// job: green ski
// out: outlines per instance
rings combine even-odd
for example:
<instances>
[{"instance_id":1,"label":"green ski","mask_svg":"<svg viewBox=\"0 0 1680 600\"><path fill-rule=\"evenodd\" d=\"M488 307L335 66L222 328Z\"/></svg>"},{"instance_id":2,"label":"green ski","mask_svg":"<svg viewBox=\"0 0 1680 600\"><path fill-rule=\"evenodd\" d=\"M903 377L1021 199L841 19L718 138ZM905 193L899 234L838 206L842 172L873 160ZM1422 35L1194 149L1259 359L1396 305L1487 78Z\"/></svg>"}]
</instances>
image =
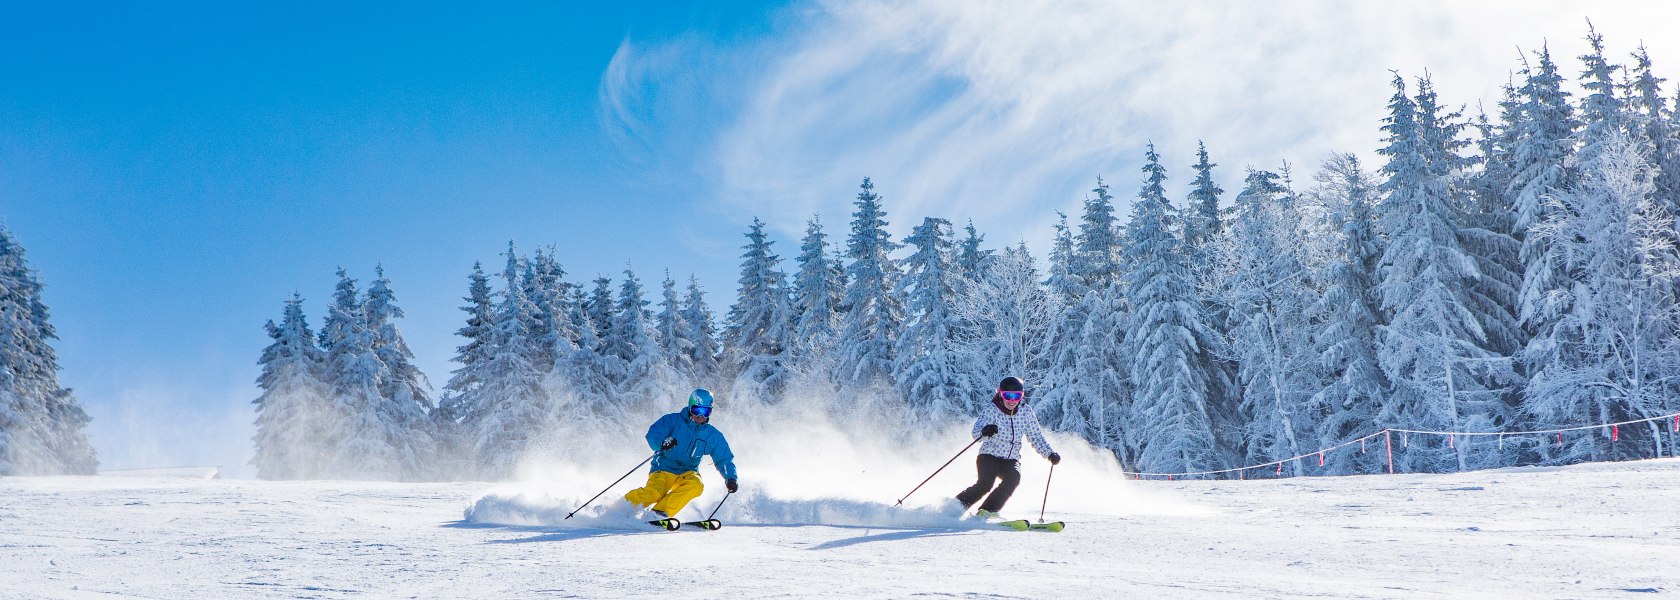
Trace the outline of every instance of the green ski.
<instances>
[{"instance_id":1,"label":"green ski","mask_svg":"<svg viewBox=\"0 0 1680 600\"><path fill-rule=\"evenodd\" d=\"M1033 523L1024 519L1014 520L994 522L991 524L1016 531L1035 531L1058 532L1062 531L1066 527L1064 523L1059 521L1042 523Z\"/></svg>"}]
</instances>

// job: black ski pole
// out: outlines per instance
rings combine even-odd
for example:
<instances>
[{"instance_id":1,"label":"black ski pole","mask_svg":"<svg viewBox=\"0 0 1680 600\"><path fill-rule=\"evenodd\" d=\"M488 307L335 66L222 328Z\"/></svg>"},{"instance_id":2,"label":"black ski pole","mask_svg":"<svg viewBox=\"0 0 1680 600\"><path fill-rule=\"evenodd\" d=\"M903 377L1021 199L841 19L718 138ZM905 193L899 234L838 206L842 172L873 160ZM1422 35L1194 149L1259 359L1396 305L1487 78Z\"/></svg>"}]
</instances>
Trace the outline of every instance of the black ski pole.
<instances>
[{"instance_id":1,"label":"black ski pole","mask_svg":"<svg viewBox=\"0 0 1680 600\"><path fill-rule=\"evenodd\" d=\"M899 507L905 499L912 495L941 471L948 466L975 444L981 441L986 436L982 436L976 438L932 474L926 479L915 487L894 505Z\"/></svg>"},{"instance_id":2,"label":"black ski pole","mask_svg":"<svg viewBox=\"0 0 1680 600\"><path fill-rule=\"evenodd\" d=\"M563 520L569 519L579 511L591 503L631 474L664 451L663 450L655 452L618 479L566 516Z\"/></svg>"},{"instance_id":3,"label":"black ski pole","mask_svg":"<svg viewBox=\"0 0 1680 600\"><path fill-rule=\"evenodd\" d=\"M708 521L712 520L720 509L723 503L727 501L728 497L732 496L734 492L728 492L725 497L717 506L707 518L706 520Z\"/></svg>"},{"instance_id":4,"label":"black ski pole","mask_svg":"<svg viewBox=\"0 0 1680 600\"><path fill-rule=\"evenodd\" d=\"M1045 507L1047 506L1047 500L1051 479L1053 476L1055 465L1056 464L1051 464L1047 478L1044 494L1044 498L1041 502L1041 512L1039 520L1040 524L1044 522Z\"/></svg>"}]
</instances>

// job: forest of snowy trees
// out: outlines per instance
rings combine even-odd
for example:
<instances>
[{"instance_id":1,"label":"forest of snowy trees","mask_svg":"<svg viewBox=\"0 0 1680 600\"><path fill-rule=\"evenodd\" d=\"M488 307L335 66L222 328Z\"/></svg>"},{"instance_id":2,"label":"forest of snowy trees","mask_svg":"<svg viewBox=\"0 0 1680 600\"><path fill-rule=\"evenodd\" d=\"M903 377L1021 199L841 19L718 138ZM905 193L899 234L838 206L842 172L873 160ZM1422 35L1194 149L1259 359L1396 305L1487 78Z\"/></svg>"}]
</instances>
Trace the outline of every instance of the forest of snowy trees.
<instances>
[{"instance_id":1,"label":"forest of snowy trees","mask_svg":"<svg viewBox=\"0 0 1680 600\"><path fill-rule=\"evenodd\" d=\"M83 430L89 419L71 392L59 383L57 356L50 342L57 338L41 295L42 283L25 259L25 250L4 227L0 225L0 476L24 475L93 474L98 462Z\"/></svg>"},{"instance_id":2,"label":"forest of snowy trees","mask_svg":"<svg viewBox=\"0 0 1680 600\"><path fill-rule=\"evenodd\" d=\"M1395 76L1377 166L1345 153L1328 158L1308 180L1289 169L1248 169L1233 196L1216 185L1215 164L1203 147L1189 164L1190 194L1179 201L1167 197L1168 163L1149 145L1128 216L1117 214L1116 189L1099 177L1075 220L1063 214L1044 262L1020 243L993 250L975 228L928 216L900 240L888 234L887 204L865 177L844 240L832 238L814 217L788 263L760 220L748 225L735 297L718 324L700 282L664 276L654 288L628 268L618 280L568 281L555 251L508 248L499 272L470 271L456 369L434 398L393 323L402 314L382 272L364 292L344 273L319 333L309 329L299 297L289 300L262 356L256 464L264 478L369 477L412 479L511 476L520 456L552 438L557 419L639 428L697 384L717 388L722 403L799 402L811 385L891 411L908 430L970 416L1004 374L1021 375L1042 422L1112 450L1128 468L1164 472L1220 469L1301 455L1387 428L1495 432L1620 421L1680 412L1680 118L1642 48L1615 65L1595 32L1573 85L1544 46L1523 60L1493 114L1468 114L1441 101L1429 79ZM1415 438L1395 448L1396 469L1412 472L1673 455L1678 448L1656 423L1621 430L1479 441ZM1291 461L1289 475L1375 472L1385 467L1375 454L1344 453L1320 466Z\"/></svg>"}]
</instances>

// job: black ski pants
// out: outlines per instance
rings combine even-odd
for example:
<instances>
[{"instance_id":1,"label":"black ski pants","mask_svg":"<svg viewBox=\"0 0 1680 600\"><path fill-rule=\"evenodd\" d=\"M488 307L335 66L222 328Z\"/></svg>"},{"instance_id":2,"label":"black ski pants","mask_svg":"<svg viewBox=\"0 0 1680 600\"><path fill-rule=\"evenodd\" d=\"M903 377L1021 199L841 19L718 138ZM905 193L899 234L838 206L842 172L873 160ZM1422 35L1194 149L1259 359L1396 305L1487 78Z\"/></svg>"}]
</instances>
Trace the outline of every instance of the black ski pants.
<instances>
[{"instance_id":1,"label":"black ski pants","mask_svg":"<svg viewBox=\"0 0 1680 600\"><path fill-rule=\"evenodd\" d=\"M985 496L985 500L981 505L981 509L996 512L1000 511L1018 486L1021 478L1019 461L981 453L977 459L977 481L972 485L958 494L957 498L966 509Z\"/></svg>"}]
</instances>

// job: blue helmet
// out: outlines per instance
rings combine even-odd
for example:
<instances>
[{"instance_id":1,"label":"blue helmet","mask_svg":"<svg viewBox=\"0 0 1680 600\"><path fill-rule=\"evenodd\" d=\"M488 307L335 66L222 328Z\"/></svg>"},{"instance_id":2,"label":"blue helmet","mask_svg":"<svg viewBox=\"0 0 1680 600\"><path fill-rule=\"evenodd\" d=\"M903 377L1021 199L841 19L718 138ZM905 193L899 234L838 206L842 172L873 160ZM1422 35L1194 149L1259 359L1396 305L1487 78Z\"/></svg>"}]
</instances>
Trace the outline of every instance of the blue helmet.
<instances>
[{"instance_id":1,"label":"blue helmet","mask_svg":"<svg viewBox=\"0 0 1680 600\"><path fill-rule=\"evenodd\" d=\"M704 388L696 388L691 394L688 399L688 411L693 415L697 415L703 417L708 417L713 407L713 397L710 391Z\"/></svg>"}]
</instances>

